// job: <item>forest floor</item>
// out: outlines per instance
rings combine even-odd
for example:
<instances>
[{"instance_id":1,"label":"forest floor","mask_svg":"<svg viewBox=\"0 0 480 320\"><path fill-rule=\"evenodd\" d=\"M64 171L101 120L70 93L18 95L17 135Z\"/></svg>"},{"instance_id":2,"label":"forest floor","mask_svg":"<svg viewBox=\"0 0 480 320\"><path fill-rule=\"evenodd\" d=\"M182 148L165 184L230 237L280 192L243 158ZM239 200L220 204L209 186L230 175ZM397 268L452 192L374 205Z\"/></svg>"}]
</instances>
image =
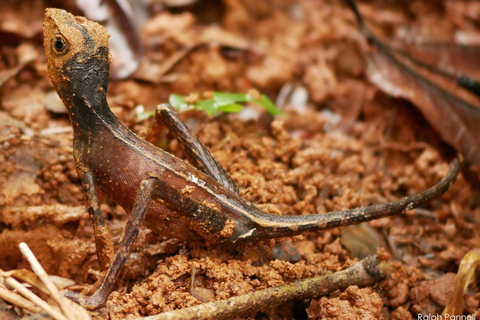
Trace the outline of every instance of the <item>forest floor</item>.
<instances>
[{"instance_id":1,"label":"forest floor","mask_svg":"<svg viewBox=\"0 0 480 320\"><path fill-rule=\"evenodd\" d=\"M188 112L181 116L231 175L240 188L242 196L267 212L283 215L307 215L392 201L418 193L439 181L446 173L453 153L412 103L386 95L366 79L363 52L368 45L359 30L353 13L341 1L281 0L273 1L201 1L191 6L160 11L158 6L151 9L152 15L143 25L140 32L146 49L144 67L127 80L112 80L108 92L109 105L120 120L140 136L146 136L152 119L140 120L137 116L137 105L151 111L173 93L184 95L209 91L246 92L253 88L271 97L284 112L282 116L273 116L251 104L238 114L223 114L209 117L202 112ZM467 251L480 248L480 203L477 171L473 167L468 181L461 175L447 193L420 209L359 225L270 240L237 244L206 245L201 239L184 242L166 239L143 228L118 282L105 307L98 311L97 317L116 319L155 314L239 295L345 269L367 255L375 253L389 266L386 278L373 287L355 287L310 301L294 301L250 315L240 315L238 319L415 319L418 314L440 314L450 298L459 264ZM0 124L0 269L29 268L18 248L20 241L28 244L48 273L74 280L78 291L98 281L100 274L90 222L72 155L72 132L70 121L48 78L41 33L44 7L62 5L53 1L6 1L0 13ZM369 1L358 6L377 34L387 39L400 36L451 42L458 31L480 34L480 12L472 24L461 24L472 11L460 9L474 2L456 0L456 10L445 10L451 1ZM128 214L110 199L101 204L115 243L119 242ZM465 296L465 313L480 316L480 294L477 280ZM162 134L157 143L183 160L186 156L176 140ZM163 74L157 72L168 57L190 46L195 47ZM80 15L73 5L66 2L62 7ZM195 271L194 286L190 286L193 267Z\"/></svg>"}]
</instances>

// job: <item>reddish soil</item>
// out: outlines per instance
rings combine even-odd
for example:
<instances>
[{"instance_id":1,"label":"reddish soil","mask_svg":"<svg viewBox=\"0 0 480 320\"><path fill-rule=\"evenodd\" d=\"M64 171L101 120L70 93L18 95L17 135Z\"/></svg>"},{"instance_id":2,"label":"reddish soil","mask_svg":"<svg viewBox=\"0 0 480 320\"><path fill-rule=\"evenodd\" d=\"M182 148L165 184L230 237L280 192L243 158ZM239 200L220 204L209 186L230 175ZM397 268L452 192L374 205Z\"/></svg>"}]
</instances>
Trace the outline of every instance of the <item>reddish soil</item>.
<instances>
[{"instance_id":1,"label":"reddish soil","mask_svg":"<svg viewBox=\"0 0 480 320\"><path fill-rule=\"evenodd\" d=\"M455 153L438 136L412 104L388 97L367 81L364 75L365 65L361 51L366 45L351 12L341 1L280 0L274 1L226 0L155 12L141 30L145 46L150 72L169 56L198 41L205 41L181 60L157 83L145 80L153 76L142 70L130 80L112 81L109 90L109 104L119 119L143 137L148 131L150 120L137 120L135 107L142 104L150 111L172 93L184 94L208 91L245 92L254 88L276 100L285 84L293 85L294 94L281 103L285 114L274 118L252 105L257 120L245 120L245 115L220 115L210 118L199 111L183 115L200 139L228 171L240 188L242 196L267 212L284 215L305 215L392 201L424 190L442 178L448 170L448 160ZM478 168L472 167L466 180L462 175L446 194L422 209L356 226L306 234L294 237L235 245L207 245L202 241L179 242L161 238L147 229L142 230L116 288L98 317L114 319L148 315L227 298L343 269L369 254L378 252L388 271L386 279L371 288L353 288L311 301L293 301L274 309L266 309L254 315L239 315L240 319L413 319L419 314L437 314L442 312L453 290L453 277L463 256L470 250L480 248L480 216ZM41 37L41 25L44 6L62 5L55 2L24 1L21 5L6 1L0 17L0 81L0 269L29 268L18 248L18 243L26 241L48 273L77 281L75 290L88 289L100 276L91 227L72 154L72 133L68 117L51 95L53 87L48 78ZM421 38L451 40L455 32L480 35L480 13L471 18L472 10L459 10L475 2L457 1L456 10L445 12L440 1L364 2L360 7L377 34L390 38L403 31ZM106 198L102 206L115 242L121 237L128 213ZM466 297L465 315L474 313L480 318L479 281L471 285ZM186 158L177 141L163 134L157 143L176 156ZM205 35L221 28L218 36L233 41L226 47L227 40L215 41ZM190 287L193 267L195 271L194 286ZM56 128L54 133L41 131Z\"/></svg>"}]
</instances>

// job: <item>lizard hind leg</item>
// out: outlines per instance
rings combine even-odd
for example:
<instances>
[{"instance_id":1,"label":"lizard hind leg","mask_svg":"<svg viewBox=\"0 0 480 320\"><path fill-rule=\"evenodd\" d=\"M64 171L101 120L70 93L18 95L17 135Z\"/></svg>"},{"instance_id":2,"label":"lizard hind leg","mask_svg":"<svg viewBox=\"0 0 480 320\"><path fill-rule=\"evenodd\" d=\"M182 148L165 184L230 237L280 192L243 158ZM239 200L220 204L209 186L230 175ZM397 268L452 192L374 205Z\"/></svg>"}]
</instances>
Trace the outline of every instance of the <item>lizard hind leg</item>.
<instances>
[{"instance_id":1,"label":"lizard hind leg","mask_svg":"<svg viewBox=\"0 0 480 320\"><path fill-rule=\"evenodd\" d=\"M226 171L205 146L188 128L169 104L159 104L156 109L153 130L157 130L163 126L166 126L183 147L190 160L194 163L196 167L213 178L218 182L231 191L238 194L239 192L238 187L230 176Z\"/></svg>"}]
</instances>

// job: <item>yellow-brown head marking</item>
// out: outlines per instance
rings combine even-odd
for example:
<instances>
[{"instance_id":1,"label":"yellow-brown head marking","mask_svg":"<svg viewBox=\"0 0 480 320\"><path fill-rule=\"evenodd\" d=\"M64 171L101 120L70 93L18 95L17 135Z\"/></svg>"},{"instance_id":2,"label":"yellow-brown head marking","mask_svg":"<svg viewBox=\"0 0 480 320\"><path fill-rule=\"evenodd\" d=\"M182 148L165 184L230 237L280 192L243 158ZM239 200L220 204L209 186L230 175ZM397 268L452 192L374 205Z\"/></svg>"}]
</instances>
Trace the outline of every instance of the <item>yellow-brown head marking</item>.
<instances>
[{"instance_id":1,"label":"yellow-brown head marking","mask_svg":"<svg viewBox=\"0 0 480 320\"><path fill-rule=\"evenodd\" d=\"M108 40L109 36L107 31L104 27L97 23L89 20L83 17L76 17L66 11L60 9L48 8L45 12L45 19L43 24L44 44L49 70L51 72L53 67L60 68L64 62L70 60L75 54L83 52L93 54L100 47L108 48Z\"/></svg>"},{"instance_id":2,"label":"yellow-brown head marking","mask_svg":"<svg viewBox=\"0 0 480 320\"><path fill-rule=\"evenodd\" d=\"M103 103L105 98L108 84L110 57L108 50L108 40L109 36L106 29L99 24L82 17L77 17L61 9L48 8L45 12L45 18L43 26L44 40L44 46L50 79L59 95L68 109L79 108L82 104L92 107L96 107Z\"/></svg>"}]
</instances>

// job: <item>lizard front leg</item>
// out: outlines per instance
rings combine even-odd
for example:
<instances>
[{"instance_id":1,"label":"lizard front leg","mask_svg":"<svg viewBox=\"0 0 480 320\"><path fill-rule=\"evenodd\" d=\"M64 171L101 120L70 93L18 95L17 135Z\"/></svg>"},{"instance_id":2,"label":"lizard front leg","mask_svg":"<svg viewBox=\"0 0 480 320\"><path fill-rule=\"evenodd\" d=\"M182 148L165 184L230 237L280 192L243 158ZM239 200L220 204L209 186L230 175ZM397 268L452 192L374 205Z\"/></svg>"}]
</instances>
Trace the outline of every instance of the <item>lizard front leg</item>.
<instances>
[{"instance_id":1,"label":"lizard front leg","mask_svg":"<svg viewBox=\"0 0 480 320\"><path fill-rule=\"evenodd\" d=\"M144 222L150 200L152 199L156 191L155 189L156 185L155 182L158 178L150 177L141 182L136 195L135 203L128 221L122 238L116 251L113 259L100 285L92 296L86 297L73 292L67 292L67 296L77 301L87 308L94 309L103 305L106 301L127 258L130 253L132 246L137 237L140 228Z\"/></svg>"},{"instance_id":2,"label":"lizard front leg","mask_svg":"<svg viewBox=\"0 0 480 320\"><path fill-rule=\"evenodd\" d=\"M114 251L109 231L105 223L104 215L101 210L94 181L92 172L89 170L82 170L83 173L82 178L82 183L86 199L88 211L92 222L96 247L96 250L101 270L105 270L109 265L113 256Z\"/></svg>"}]
</instances>

